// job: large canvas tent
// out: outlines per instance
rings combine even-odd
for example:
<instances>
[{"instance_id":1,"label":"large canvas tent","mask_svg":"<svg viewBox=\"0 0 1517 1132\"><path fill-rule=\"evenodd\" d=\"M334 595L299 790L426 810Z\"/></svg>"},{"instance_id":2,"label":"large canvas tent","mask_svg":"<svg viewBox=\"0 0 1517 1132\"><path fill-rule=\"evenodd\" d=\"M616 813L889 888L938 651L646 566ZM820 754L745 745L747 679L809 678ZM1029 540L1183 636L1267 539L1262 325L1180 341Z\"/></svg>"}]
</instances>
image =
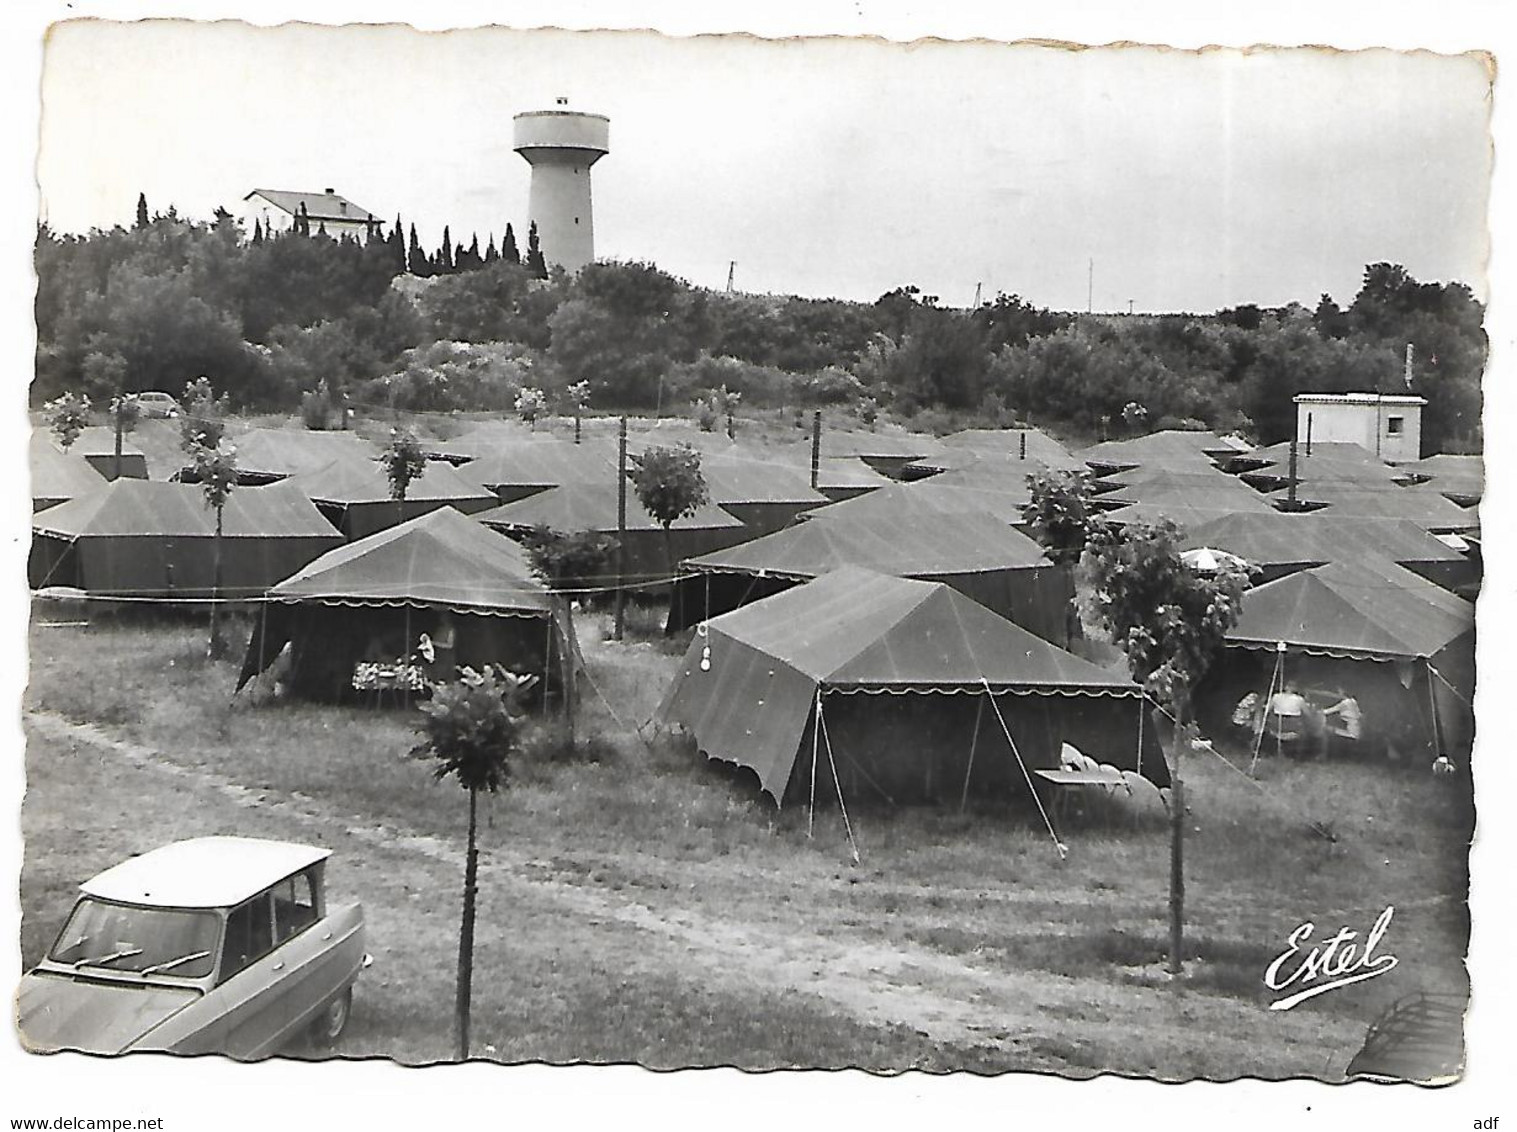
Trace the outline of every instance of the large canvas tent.
<instances>
[{"instance_id":1,"label":"large canvas tent","mask_svg":"<svg viewBox=\"0 0 1517 1132\"><path fill-rule=\"evenodd\" d=\"M1086 465L1047 434L1035 428L1016 429L968 429L940 438L941 451L914 461L905 468L905 477L909 480L987 462L993 465L1011 463L1014 471L1022 464L1021 473L1044 471L1084 471Z\"/></svg>"},{"instance_id":2,"label":"large canvas tent","mask_svg":"<svg viewBox=\"0 0 1517 1132\"><path fill-rule=\"evenodd\" d=\"M947 514L988 513L1007 525L1020 525L1023 521L1023 507L1031 499L1027 491L942 483L943 475L931 479L901 484L894 483L862 496L815 509L799 517L806 522L822 518L845 517L886 525L905 525L920 517Z\"/></svg>"},{"instance_id":3,"label":"large canvas tent","mask_svg":"<svg viewBox=\"0 0 1517 1132\"><path fill-rule=\"evenodd\" d=\"M1478 503L1483 493L1483 458L1479 455L1463 455L1437 454L1418 461L1400 465L1401 470L1416 477L1418 482L1427 484L1450 500L1462 506L1471 506Z\"/></svg>"},{"instance_id":4,"label":"large canvas tent","mask_svg":"<svg viewBox=\"0 0 1517 1132\"><path fill-rule=\"evenodd\" d=\"M626 507L622 574L618 579L614 557L605 577L597 581L608 589L621 585L645 585L668 579L675 564L686 558L737 545L751 536L743 522L711 503L700 507L691 515L674 521L668 533L631 496ZM618 500L614 485L567 484L476 514L476 521L517 539L539 526L564 534L592 531L616 537L618 530Z\"/></svg>"},{"instance_id":5,"label":"large canvas tent","mask_svg":"<svg viewBox=\"0 0 1517 1132\"><path fill-rule=\"evenodd\" d=\"M1067 641L1073 585L1069 568L1052 564L1034 541L988 513L925 515L901 526L848 516L812 517L796 526L732 548L683 562L671 605L669 628L675 631L847 565L861 566L883 574L942 582L1039 636L1062 645Z\"/></svg>"},{"instance_id":6,"label":"large canvas tent","mask_svg":"<svg viewBox=\"0 0 1517 1132\"><path fill-rule=\"evenodd\" d=\"M285 483L233 490L224 506L220 588L215 589L215 516L196 485L122 478L86 495L35 514L28 580L34 588L61 586L103 596L178 599L220 597L238 599L260 595L266 588L342 542L340 535L299 490Z\"/></svg>"},{"instance_id":7,"label":"large canvas tent","mask_svg":"<svg viewBox=\"0 0 1517 1132\"><path fill-rule=\"evenodd\" d=\"M1149 465L1160 465L1176 468L1188 465L1203 466L1227 459L1247 449L1247 445L1231 437L1223 437L1211 432L1182 430L1162 430L1139 437L1115 441L1104 441L1074 453L1095 469L1121 469Z\"/></svg>"},{"instance_id":8,"label":"large canvas tent","mask_svg":"<svg viewBox=\"0 0 1517 1132\"><path fill-rule=\"evenodd\" d=\"M468 514L492 508L499 502L494 494L464 477L445 461L429 461L422 475L410 482L404 501L393 500L387 475L380 464L372 458L355 459L350 456L294 476L289 481L307 495L350 542L445 506Z\"/></svg>"},{"instance_id":9,"label":"large canvas tent","mask_svg":"<svg viewBox=\"0 0 1517 1132\"><path fill-rule=\"evenodd\" d=\"M517 673L545 677L544 688L561 684L576 653L572 629L565 606L533 576L523 551L511 541L450 508L442 508L332 551L268 590L263 613L250 640L238 687L271 665L286 645L291 649L287 682L298 695L327 701L354 698L354 671L359 663L393 662L414 655L423 633L431 640L453 639L452 652L436 662L439 667L501 665ZM437 678L451 679L451 671L442 670Z\"/></svg>"},{"instance_id":10,"label":"large canvas tent","mask_svg":"<svg viewBox=\"0 0 1517 1132\"><path fill-rule=\"evenodd\" d=\"M1297 500L1304 504L1318 505L1323 513L1339 518L1351 517L1362 518L1406 519L1433 533L1458 533L1479 529L1479 516L1476 510L1459 506L1431 488L1386 486L1378 489L1360 489L1349 486L1317 483L1297 489ZM1289 489L1281 489L1270 496L1277 504L1285 504Z\"/></svg>"},{"instance_id":11,"label":"large canvas tent","mask_svg":"<svg viewBox=\"0 0 1517 1132\"><path fill-rule=\"evenodd\" d=\"M808 473L793 465L729 454L708 456L702 459L701 467L711 502L742 521L751 537L768 534L789 525L800 513L830 503L828 497L810 486Z\"/></svg>"},{"instance_id":12,"label":"large canvas tent","mask_svg":"<svg viewBox=\"0 0 1517 1132\"><path fill-rule=\"evenodd\" d=\"M69 455L85 459L107 481L118 478L149 479L149 474L145 453L128 438L123 436L119 461L116 455L115 429L102 426L89 426L84 428L67 451ZM33 441L50 445L58 452L64 451L48 433L38 430L33 433Z\"/></svg>"},{"instance_id":13,"label":"large canvas tent","mask_svg":"<svg viewBox=\"0 0 1517 1132\"><path fill-rule=\"evenodd\" d=\"M373 460L380 454L376 447L352 432L295 429L257 428L232 438L228 441L235 446L239 482L245 484L263 484L319 469L341 459L356 463ZM189 475L182 472L180 478L189 479Z\"/></svg>"},{"instance_id":14,"label":"large canvas tent","mask_svg":"<svg viewBox=\"0 0 1517 1132\"><path fill-rule=\"evenodd\" d=\"M1430 759L1444 753L1468 754L1473 735L1474 647L1474 605L1393 563L1371 558L1316 567L1292 574L1246 592L1239 620L1227 634L1223 658L1209 672L1196 698L1214 718L1233 705L1246 690L1267 693L1289 682L1305 687L1339 689L1359 700L1365 725L1363 745L1368 750Z\"/></svg>"},{"instance_id":15,"label":"large canvas tent","mask_svg":"<svg viewBox=\"0 0 1517 1132\"><path fill-rule=\"evenodd\" d=\"M33 511L39 511L90 493L106 486L106 478L83 457L65 453L34 433L29 455Z\"/></svg>"},{"instance_id":16,"label":"large canvas tent","mask_svg":"<svg viewBox=\"0 0 1517 1132\"><path fill-rule=\"evenodd\" d=\"M661 720L688 729L706 756L748 768L776 803L839 787L845 799L867 792L905 801L1004 795L1027 791L1035 770L1060 767L1061 745L1066 742L1100 762L1143 773L1160 787L1169 782L1154 728L1144 726L1144 694L1129 677L1107 672L1019 628L944 584L894 578L855 568L845 568L714 619L695 637L659 710Z\"/></svg>"},{"instance_id":17,"label":"large canvas tent","mask_svg":"<svg viewBox=\"0 0 1517 1132\"><path fill-rule=\"evenodd\" d=\"M1340 561L1349 563L1375 558L1394 562L1454 592L1479 583L1480 562L1453 548L1411 520L1337 517L1325 512L1290 514L1274 512L1267 514L1230 514L1188 529L1183 549L1213 548L1238 555L1255 568L1254 584L1261 585L1299 570Z\"/></svg>"},{"instance_id":18,"label":"large canvas tent","mask_svg":"<svg viewBox=\"0 0 1517 1132\"><path fill-rule=\"evenodd\" d=\"M617 478L617 443L600 438L587 438L580 444L549 437L537 437L498 445L488 453L461 466L460 472L469 482L483 486L496 495L500 503L510 503L547 489L569 483L608 483L614 486Z\"/></svg>"}]
</instances>

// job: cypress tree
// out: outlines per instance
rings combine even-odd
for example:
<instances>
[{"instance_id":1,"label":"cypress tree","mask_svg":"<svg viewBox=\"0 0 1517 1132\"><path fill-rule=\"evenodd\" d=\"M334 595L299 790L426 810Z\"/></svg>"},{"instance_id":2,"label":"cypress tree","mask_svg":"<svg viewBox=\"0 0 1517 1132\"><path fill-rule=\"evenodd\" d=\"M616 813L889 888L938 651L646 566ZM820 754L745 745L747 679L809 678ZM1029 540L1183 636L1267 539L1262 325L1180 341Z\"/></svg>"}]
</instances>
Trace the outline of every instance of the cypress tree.
<instances>
[{"instance_id":1,"label":"cypress tree","mask_svg":"<svg viewBox=\"0 0 1517 1132\"><path fill-rule=\"evenodd\" d=\"M497 262L500 257L493 238L493 232L489 237L486 249L483 258L483 263L487 265Z\"/></svg>"},{"instance_id":2,"label":"cypress tree","mask_svg":"<svg viewBox=\"0 0 1517 1132\"><path fill-rule=\"evenodd\" d=\"M318 221L317 235L324 238L327 234L323 219Z\"/></svg>"},{"instance_id":3,"label":"cypress tree","mask_svg":"<svg viewBox=\"0 0 1517 1132\"><path fill-rule=\"evenodd\" d=\"M255 245L259 245L263 243L264 235L260 220L255 219L255 227L253 233L251 242Z\"/></svg>"},{"instance_id":4,"label":"cypress tree","mask_svg":"<svg viewBox=\"0 0 1517 1132\"><path fill-rule=\"evenodd\" d=\"M441 245L436 263L437 273L442 274L449 273L454 270L454 266L449 227L445 225Z\"/></svg>"},{"instance_id":5,"label":"cypress tree","mask_svg":"<svg viewBox=\"0 0 1517 1132\"><path fill-rule=\"evenodd\" d=\"M474 232L468 252L468 265L470 269L476 269L483 265L483 259L480 250L477 237L477 233Z\"/></svg>"},{"instance_id":6,"label":"cypress tree","mask_svg":"<svg viewBox=\"0 0 1517 1132\"><path fill-rule=\"evenodd\" d=\"M520 265L521 259L514 235L512 225L508 222L501 250L501 258L511 263Z\"/></svg>"},{"instance_id":7,"label":"cypress tree","mask_svg":"<svg viewBox=\"0 0 1517 1132\"><path fill-rule=\"evenodd\" d=\"M398 273L405 273L408 269L408 263L403 226L401 216L397 214L396 222L388 240L388 244L394 270Z\"/></svg>"},{"instance_id":8,"label":"cypress tree","mask_svg":"<svg viewBox=\"0 0 1517 1132\"><path fill-rule=\"evenodd\" d=\"M547 279L548 273L544 256L540 245L536 222L532 221L529 228L526 266L529 272L539 279Z\"/></svg>"},{"instance_id":9,"label":"cypress tree","mask_svg":"<svg viewBox=\"0 0 1517 1132\"><path fill-rule=\"evenodd\" d=\"M295 229L297 234L304 236L308 236L311 234L308 211L305 203L302 200L295 222Z\"/></svg>"},{"instance_id":10,"label":"cypress tree","mask_svg":"<svg viewBox=\"0 0 1517 1132\"><path fill-rule=\"evenodd\" d=\"M135 228L140 229L145 228L149 225L150 221L145 193L139 193L139 197L136 208L136 213Z\"/></svg>"},{"instance_id":11,"label":"cypress tree","mask_svg":"<svg viewBox=\"0 0 1517 1132\"><path fill-rule=\"evenodd\" d=\"M411 274L424 277L431 274L430 266L419 242L414 222L410 227L409 240L408 266Z\"/></svg>"}]
</instances>

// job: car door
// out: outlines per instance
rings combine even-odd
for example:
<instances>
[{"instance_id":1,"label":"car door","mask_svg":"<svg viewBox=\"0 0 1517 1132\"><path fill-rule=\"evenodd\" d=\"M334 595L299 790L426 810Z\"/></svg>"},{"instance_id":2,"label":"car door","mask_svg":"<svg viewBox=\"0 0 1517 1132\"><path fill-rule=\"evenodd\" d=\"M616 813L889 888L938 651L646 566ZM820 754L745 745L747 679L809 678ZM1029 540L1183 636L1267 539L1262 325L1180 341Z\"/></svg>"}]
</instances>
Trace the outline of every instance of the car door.
<instances>
[{"instance_id":1,"label":"car door","mask_svg":"<svg viewBox=\"0 0 1517 1132\"><path fill-rule=\"evenodd\" d=\"M209 993L207 1005L219 1015L217 1047L232 1057L255 1058L273 1052L287 1027L289 1006L282 983L286 963L275 943L272 893L268 890L229 911L217 986Z\"/></svg>"}]
</instances>

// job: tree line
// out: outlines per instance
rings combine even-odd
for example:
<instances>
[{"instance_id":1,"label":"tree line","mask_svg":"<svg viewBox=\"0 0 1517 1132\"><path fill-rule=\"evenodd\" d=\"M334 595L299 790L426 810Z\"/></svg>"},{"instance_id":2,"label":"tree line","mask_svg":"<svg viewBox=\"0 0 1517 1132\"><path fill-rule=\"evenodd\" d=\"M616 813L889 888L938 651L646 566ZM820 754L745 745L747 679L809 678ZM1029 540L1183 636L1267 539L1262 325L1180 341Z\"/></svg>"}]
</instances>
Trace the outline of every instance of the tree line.
<instances>
[{"instance_id":1,"label":"tree line","mask_svg":"<svg viewBox=\"0 0 1517 1132\"><path fill-rule=\"evenodd\" d=\"M1004 293L970 310L946 307L914 286L897 287L871 302L723 293L693 286L648 262L598 262L571 276L547 268L534 230L522 255L509 225L502 246L455 245L447 228L436 251L423 250L412 226L371 224L364 238L332 238L300 217L288 232L244 231L222 210L208 223L149 211L140 200L136 225L75 236L40 229L36 248L38 351L34 403L77 391L103 403L124 391L177 389L204 373L243 409L290 410L323 382L357 406L417 411L510 411L523 387L555 394L587 382L597 407L684 413L719 389L751 410L838 406L867 424L881 408L923 430L1033 422L1095 440L1141 427L1202 427L1243 432L1266 444L1287 437L1294 426L1293 394L1305 391L1377 391L1425 395L1424 440L1430 451L1479 445L1480 376L1486 356L1483 307L1464 283L1424 283L1390 262L1368 265L1358 294L1344 307L1325 294L1314 306L1240 307L1209 313L1129 316L1056 312Z\"/></svg>"}]
</instances>

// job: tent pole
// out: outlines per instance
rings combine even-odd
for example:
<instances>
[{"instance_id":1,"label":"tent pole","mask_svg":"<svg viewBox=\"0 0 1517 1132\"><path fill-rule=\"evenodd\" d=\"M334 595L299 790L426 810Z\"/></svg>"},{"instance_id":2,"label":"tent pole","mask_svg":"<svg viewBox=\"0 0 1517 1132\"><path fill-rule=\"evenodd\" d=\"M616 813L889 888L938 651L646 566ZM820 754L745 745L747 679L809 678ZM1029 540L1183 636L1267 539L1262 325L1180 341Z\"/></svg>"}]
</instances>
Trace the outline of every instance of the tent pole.
<instances>
[{"instance_id":1,"label":"tent pole","mask_svg":"<svg viewBox=\"0 0 1517 1132\"><path fill-rule=\"evenodd\" d=\"M1142 771L1144 724L1147 708L1147 697L1146 692L1140 690L1137 739L1136 773L1141 776Z\"/></svg>"},{"instance_id":2,"label":"tent pole","mask_svg":"<svg viewBox=\"0 0 1517 1132\"><path fill-rule=\"evenodd\" d=\"M852 830L840 784L829 736L827 736L821 713L820 693L819 691L817 716L819 727L824 736L829 757L829 764L843 819L846 833L849 841L853 861L856 866L860 861L860 855Z\"/></svg>"},{"instance_id":3,"label":"tent pole","mask_svg":"<svg viewBox=\"0 0 1517 1132\"><path fill-rule=\"evenodd\" d=\"M1430 715L1435 752L1435 759L1444 755L1443 742L1431 664L1425 660L1425 672L1429 697Z\"/></svg>"},{"instance_id":4,"label":"tent pole","mask_svg":"<svg viewBox=\"0 0 1517 1132\"><path fill-rule=\"evenodd\" d=\"M820 685L816 688L813 724L813 738L810 783L809 787L810 793L808 815L807 836L809 840L813 837L815 800L816 775L818 756L818 747L821 719L821 708Z\"/></svg>"},{"instance_id":5,"label":"tent pole","mask_svg":"<svg viewBox=\"0 0 1517 1132\"><path fill-rule=\"evenodd\" d=\"M548 716L549 696L549 681L552 658L552 628L553 620L551 615L546 620L546 629L542 696L541 713L544 718Z\"/></svg>"},{"instance_id":6,"label":"tent pole","mask_svg":"<svg viewBox=\"0 0 1517 1132\"><path fill-rule=\"evenodd\" d=\"M968 761L961 796L960 813L964 812L967 807L967 800L983 713L984 699L977 696L976 702L977 707Z\"/></svg>"}]
</instances>

